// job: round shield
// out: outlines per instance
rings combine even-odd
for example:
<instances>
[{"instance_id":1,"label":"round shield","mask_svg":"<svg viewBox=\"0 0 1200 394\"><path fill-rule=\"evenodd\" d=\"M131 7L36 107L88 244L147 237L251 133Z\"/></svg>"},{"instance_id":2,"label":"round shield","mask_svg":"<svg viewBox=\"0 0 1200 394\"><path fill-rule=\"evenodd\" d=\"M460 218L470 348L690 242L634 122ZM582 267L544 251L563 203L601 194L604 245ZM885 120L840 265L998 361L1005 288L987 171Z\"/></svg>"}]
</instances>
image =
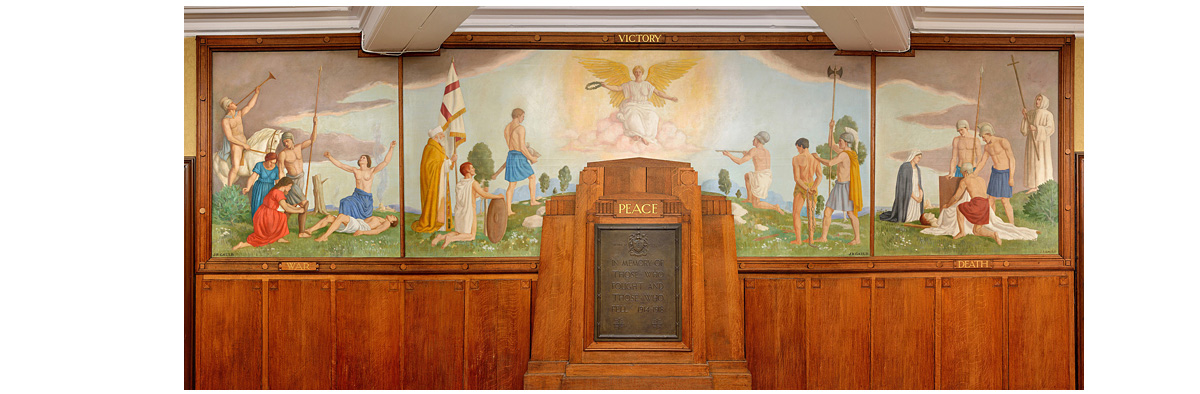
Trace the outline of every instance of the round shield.
<instances>
[{"instance_id":1,"label":"round shield","mask_svg":"<svg viewBox=\"0 0 1200 394\"><path fill-rule=\"evenodd\" d=\"M491 243L498 243L504 236L507 229L508 217L504 199L490 199L485 215L485 229L487 237Z\"/></svg>"}]
</instances>

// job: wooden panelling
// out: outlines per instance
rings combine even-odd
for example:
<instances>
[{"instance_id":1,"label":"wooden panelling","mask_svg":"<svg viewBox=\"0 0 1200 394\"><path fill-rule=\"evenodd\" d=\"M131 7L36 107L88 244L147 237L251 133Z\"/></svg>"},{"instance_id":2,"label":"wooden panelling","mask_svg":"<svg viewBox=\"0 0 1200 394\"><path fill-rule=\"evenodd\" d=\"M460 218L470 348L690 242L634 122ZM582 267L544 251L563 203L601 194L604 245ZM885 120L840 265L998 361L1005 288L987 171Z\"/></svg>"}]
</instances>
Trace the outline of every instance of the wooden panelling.
<instances>
[{"instance_id":1,"label":"wooden panelling","mask_svg":"<svg viewBox=\"0 0 1200 394\"><path fill-rule=\"evenodd\" d=\"M460 280L411 280L404 282L403 298L404 312L404 327L401 368L404 389L463 389L465 381L464 368L464 322L465 300L464 282Z\"/></svg>"},{"instance_id":2,"label":"wooden panelling","mask_svg":"<svg viewBox=\"0 0 1200 394\"><path fill-rule=\"evenodd\" d=\"M259 280L200 280L198 284L196 308L196 378L195 385L197 389L258 389L263 387L262 298L263 281Z\"/></svg>"},{"instance_id":3,"label":"wooden panelling","mask_svg":"<svg viewBox=\"0 0 1200 394\"><path fill-rule=\"evenodd\" d=\"M531 360L564 360L568 357L569 341L569 331L555 328L570 327L571 299L571 277L573 270L572 260L574 251L572 242L556 242L542 245L535 301L540 300L533 305L533 310L542 310L534 314L532 342L542 344L531 349ZM574 216L545 216L542 231L552 231L573 240L575 236ZM555 197L550 201L561 201L562 197ZM573 195L570 201L574 202Z\"/></svg>"},{"instance_id":4,"label":"wooden panelling","mask_svg":"<svg viewBox=\"0 0 1200 394\"><path fill-rule=\"evenodd\" d=\"M529 360L530 344L531 280L470 280L467 296L466 352L467 356L467 389L505 389L514 390L523 388L523 377Z\"/></svg>"},{"instance_id":5,"label":"wooden panelling","mask_svg":"<svg viewBox=\"0 0 1200 394\"><path fill-rule=\"evenodd\" d=\"M805 279L776 279L746 279L744 292L745 306L746 356L751 374L752 389L806 389L806 357L804 337L805 307Z\"/></svg>"},{"instance_id":6,"label":"wooden panelling","mask_svg":"<svg viewBox=\"0 0 1200 394\"><path fill-rule=\"evenodd\" d=\"M938 389L1004 389L1004 307L1002 277L947 277L940 279L938 299L939 328L937 345L939 350Z\"/></svg>"},{"instance_id":7,"label":"wooden panelling","mask_svg":"<svg viewBox=\"0 0 1200 394\"><path fill-rule=\"evenodd\" d=\"M1070 284L1070 277L1064 275L1055 277L1013 277L1008 279L1009 335L1009 389L1073 389L1075 381L1074 370L1073 320L1064 317L1070 316L1073 300L1073 290Z\"/></svg>"},{"instance_id":8,"label":"wooden panelling","mask_svg":"<svg viewBox=\"0 0 1200 394\"><path fill-rule=\"evenodd\" d=\"M185 341L184 380L184 389L194 389L195 357L195 340L194 336L195 324L195 270L194 225L193 214L195 210L194 191L194 157L184 157L184 166L184 268L184 335ZM194 46L194 40L188 41L184 42L191 42Z\"/></svg>"},{"instance_id":9,"label":"wooden panelling","mask_svg":"<svg viewBox=\"0 0 1200 394\"><path fill-rule=\"evenodd\" d=\"M871 303L871 323L872 327L871 342L872 353L871 364L871 389L906 389L927 390L935 388L935 291L936 278L875 278Z\"/></svg>"},{"instance_id":10,"label":"wooden panelling","mask_svg":"<svg viewBox=\"0 0 1200 394\"><path fill-rule=\"evenodd\" d=\"M725 269L736 263L736 245L732 237L725 237L723 242L706 242L702 245L703 261L707 278L705 282L705 307L709 360L745 360L744 310L742 284L735 269ZM721 240L720 232L733 232L734 223L730 215L704 215L702 230L704 239ZM722 200L727 208L729 204L727 200Z\"/></svg>"},{"instance_id":11,"label":"wooden panelling","mask_svg":"<svg viewBox=\"0 0 1200 394\"><path fill-rule=\"evenodd\" d=\"M334 335L332 315L332 282L328 280L270 280L268 284L267 327L267 341L268 389L331 389L333 385L333 351Z\"/></svg>"},{"instance_id":12,"label":"wooden panelling","mask_svg":"<svg viewBox=\"0 0 1200 394\"><path fill-rule=\"evenodd\" d=\"M401 306L400 282L384 280L338 280L336 284L336 326L337 327L335 389L400 389L402 385L400 380Z\"/></svg>"},{"instance_id":13,"label":"wooden panelling","mask_svg":"<svg viewBox=\"0 0 1200 394\"><path fill-rule=\"evenodd\" d=\"M871 368L869 348L871 280L867 278L851 277L835 278L814 278L809 280L809 294L807 340L809 353L808 364L808 389L832 390L869 389Z\"/></svg>"}]
</instances>

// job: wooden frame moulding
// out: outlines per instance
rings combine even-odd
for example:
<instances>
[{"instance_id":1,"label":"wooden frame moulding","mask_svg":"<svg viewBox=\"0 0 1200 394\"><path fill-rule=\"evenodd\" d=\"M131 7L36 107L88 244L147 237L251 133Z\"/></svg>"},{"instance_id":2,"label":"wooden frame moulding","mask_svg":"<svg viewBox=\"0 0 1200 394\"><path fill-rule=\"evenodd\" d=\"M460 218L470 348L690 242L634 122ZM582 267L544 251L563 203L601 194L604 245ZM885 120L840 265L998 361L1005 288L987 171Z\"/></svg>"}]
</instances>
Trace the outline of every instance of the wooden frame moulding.
<instances>
[{"instance_id":1,"label":"wooden frame moulding","mask_svg":"<svg viewBox=\"0 0 1200 394\"><path fill-rule=\"evenodd\" d=\"M916 50L990 50L1057 51L1059 55L1059 149L1064 155L1059 157L1060 204L1059 253L1046 255L890 256L849 257L738 257L739 272L750 273L786 272L951 271L964 270L1074 270L1076 250L1076 183L1073 153L1074 36L1068 35L913 34L911 51L901 54L864 53L837 51L838 56L913 56ZM211 217L200 212L212 206L211 161L206 156L212 144L211 111L212 51L278 51L359 50L361 56L378 56L361 51L359 34L228 36L198 36L197 143L198 147L195 228L196 269L198 273L268 273L281 271L286 263L315 263L315 273L500 273L537 272L539 257L459 258L212 258L211 253ZM448 49L557 49L656 50L837 50L824 33L647 33L648 40L628 40L627 33L527 32L472 32L451 34L441 47ZM404 166L404 149L400 145L399 162ZM398 74L403 70L401 56L397 62ZM876 133L872 115L872 137Z\"/></svg>"}]
</instances>

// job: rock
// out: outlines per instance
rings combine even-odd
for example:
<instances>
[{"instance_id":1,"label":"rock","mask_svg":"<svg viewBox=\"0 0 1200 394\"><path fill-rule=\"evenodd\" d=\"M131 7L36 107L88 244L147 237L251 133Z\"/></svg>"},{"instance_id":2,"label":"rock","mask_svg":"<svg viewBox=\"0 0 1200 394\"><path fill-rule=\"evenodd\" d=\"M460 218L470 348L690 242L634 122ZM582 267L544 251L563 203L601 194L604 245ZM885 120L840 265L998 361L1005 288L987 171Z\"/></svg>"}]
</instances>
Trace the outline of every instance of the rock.
<instances>
[{"instance_id":1,"label":"rock","mask_svg":"<svg viewBox=\"0 0 1200 394\"><path fill-rule=\"evenodd\" d=\"M534 215L526 218L522 221L522 226L528 228L538 228L542 227L543 223L543 217L539 215Z\"/></svg>"},{"instance_id":2,"label":"rock","mask_svg":"<svg viewBox=\"0 0 1200 394\"><path fill-rule=\"evenodd\" d=\"M747 224L747 221L741 217L739 216L734 216L733 218L736 224Z\"/></svg>"},{"instance_id":3,"label":"rock","mask_svg":"<svg viewBox=\"0 0 1200 394\"><path fill-rule=\"evenodd\" d=\"M541 216L545 215L546 209L547 208L543 205L544 206L539 207L537 211L536 210L536 215Z\"/></svg>"},{"instance_id":4,"label":"rock","mask_svg":"<svg viewBox=\"0 0 1200 394\"><path fill-rule=\"evenodd\" d=\"M748 210L736 203L731 203L732 208L731 212L733 216L740 218L745 215L748 214Z\"/></svg>"},{"instance_id":5,"label":"rock","mask_svg":"<svg viewBox=\"0 0 1200 394\"><path fill-rule=\"evenodd\" d=\"M768 229L769 228L761 224L757 224L753 226L755 227L754 228L759 231L767 231Z\"/></svg>"}]
</instances>

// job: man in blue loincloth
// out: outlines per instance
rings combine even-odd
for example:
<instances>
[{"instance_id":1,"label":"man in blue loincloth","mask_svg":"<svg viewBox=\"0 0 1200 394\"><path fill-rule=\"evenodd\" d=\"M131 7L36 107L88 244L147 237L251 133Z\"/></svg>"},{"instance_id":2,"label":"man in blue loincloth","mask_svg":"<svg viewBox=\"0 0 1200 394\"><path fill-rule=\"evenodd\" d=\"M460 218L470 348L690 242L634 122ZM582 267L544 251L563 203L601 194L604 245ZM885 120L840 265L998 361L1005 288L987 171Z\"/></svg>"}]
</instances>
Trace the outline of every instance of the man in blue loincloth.
<instances>
[{"instance_id":1,"label":"man in blue loincloth","mask_svg":"<svg viewBox=\"0 0 1200 394\"><path fill-rule=\"evenodd\" d=\"M984 122L979 127L979 132L986 143L983 154L975 165L978 169L990 157L993 164L987 188L987 192L990 206L994 207L995 200L1000 199L1005 210L1008 223L1013 224L1014 216L1010 202L1014 180L1011 175L1011 167L1015 160L1010 143L1007 139L995 136L992 124Z\"/></svg>"},{"instance_id":2,"label":"man in blue loincloth","mask_svg":"<svg viewBox=\"0 0 1200 394\"><path fill-rule=\"evenodd\" d=\"M512 208L513 203L513 194L518 182L522 180L529 179L530 206L541 205L537 200L535 192L535 177L531 164L537 162L537 156L531 153L525 138L526 130L522 123L525 117L524 111L520 108L516 108L511 112L512 120L505 126L504 136L509 149L506 160L504 177L508 184L505 200L508 207L508 215L514 215L515 213Z\"/></svg>"}]
</instances>

